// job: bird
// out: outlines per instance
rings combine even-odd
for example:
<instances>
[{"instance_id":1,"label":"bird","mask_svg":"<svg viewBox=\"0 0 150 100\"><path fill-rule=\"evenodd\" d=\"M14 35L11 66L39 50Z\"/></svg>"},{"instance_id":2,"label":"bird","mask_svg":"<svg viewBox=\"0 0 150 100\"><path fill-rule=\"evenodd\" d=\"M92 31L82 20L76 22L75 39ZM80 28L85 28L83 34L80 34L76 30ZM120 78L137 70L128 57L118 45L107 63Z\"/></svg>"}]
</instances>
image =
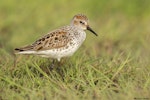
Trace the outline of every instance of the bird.
<instances>
[{"instance_id":1,"label":"bird","mask_svg":"<svg viewBox=\"0 0 150 100\"><path fill-rule=\"evenodd\" d=\"M45 35L38 39L36 41L29 45L24 46L19 48L15 48L15 54L20 54L33 55L37 55L42 57L51 58L59 61L60 63L61 58L68 57L72 56L78 49L83 43L86 38L86 33L85 31L87 30L94 34L94 35L98 36L98 34L94 31L93 30L89 25L89 19L83 14L76 14L72 19L70 24L59 28L52 31L51 31Z\"/></svg>"}]
</instances>

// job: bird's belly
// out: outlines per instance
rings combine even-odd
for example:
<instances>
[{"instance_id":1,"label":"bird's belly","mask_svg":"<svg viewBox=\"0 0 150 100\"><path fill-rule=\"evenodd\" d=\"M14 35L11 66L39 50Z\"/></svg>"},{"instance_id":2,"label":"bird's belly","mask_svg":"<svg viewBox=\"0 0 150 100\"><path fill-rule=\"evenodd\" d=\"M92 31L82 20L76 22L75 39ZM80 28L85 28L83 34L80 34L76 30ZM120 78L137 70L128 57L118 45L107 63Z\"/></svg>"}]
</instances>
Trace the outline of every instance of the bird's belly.
<instances>
[{"instance_id":1,"label":"bird's belly","mask_svg":"<svg viewBox=\"0 0 150 100\"><path fill-rule=\"evenodd\" d=\"M78 45L74 45L72 46L68 46L60 48L48 50L40 51L37 52L37 54L43 57L48 57L52 58L59 59L63 57L65 57L72 56L77 49L79 48Z\"/></svg>"}]
</instances>

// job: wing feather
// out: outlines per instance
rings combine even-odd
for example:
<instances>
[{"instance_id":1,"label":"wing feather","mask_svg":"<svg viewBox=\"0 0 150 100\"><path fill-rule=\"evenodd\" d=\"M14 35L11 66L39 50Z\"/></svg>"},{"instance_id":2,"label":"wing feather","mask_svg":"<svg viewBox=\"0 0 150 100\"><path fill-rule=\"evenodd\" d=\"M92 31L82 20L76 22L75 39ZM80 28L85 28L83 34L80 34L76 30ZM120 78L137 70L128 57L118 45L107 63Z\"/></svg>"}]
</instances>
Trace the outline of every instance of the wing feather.
<instances>
[{"instance_id":1,"label":"wing feather","mask_svg":"<svg viewBox=\"0 0 150 100\"><path fill-rule=\"evenodd\" d=\"M68 44L67 43L71 40L70 39L69 33L67 29L63 29L66 27L59 29L58 29L47 34L36 41L32 44L30 45L25 46L21 48L16 48L15 50L19 52L26 51L38 51L47 50L59 48L64 46Z\"/></svg>"}]
</instances>

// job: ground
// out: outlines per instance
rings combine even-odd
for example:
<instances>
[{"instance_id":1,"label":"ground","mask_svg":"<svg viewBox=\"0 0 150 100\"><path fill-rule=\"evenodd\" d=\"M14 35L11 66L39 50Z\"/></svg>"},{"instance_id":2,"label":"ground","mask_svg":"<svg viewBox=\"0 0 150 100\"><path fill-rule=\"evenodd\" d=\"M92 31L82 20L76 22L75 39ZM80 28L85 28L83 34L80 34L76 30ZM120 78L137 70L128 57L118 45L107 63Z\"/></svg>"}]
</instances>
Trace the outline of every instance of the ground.
<instances>
[{"instance_id":1,"label":"ground","mask_svg":"<svg viewBox=\"0 0 150 100\"><path fill-rule=\"evenodd\" d=\"M150 45L149 47L150 39L150 1L148 0L97 0L90 1L86 0L78 1L61 0L57 1L39 0L36 1L32 0L1 0L0 7L0 100L68 100L72 99L77 100L93 99L98 100L150 100ZM52 30L68 24L74 15L79 13L83 13L89 18L91 27L99 36L97 37L87 31L87 37L84 43L76 53L71 57L62 59L61 66L57 66L54 70L50 71L47 65L51 64L51 59L42 58L37 56L19 55L14 55L14 48L24 45L32 43L41 36Z\"/></svg>"}]
</instances>

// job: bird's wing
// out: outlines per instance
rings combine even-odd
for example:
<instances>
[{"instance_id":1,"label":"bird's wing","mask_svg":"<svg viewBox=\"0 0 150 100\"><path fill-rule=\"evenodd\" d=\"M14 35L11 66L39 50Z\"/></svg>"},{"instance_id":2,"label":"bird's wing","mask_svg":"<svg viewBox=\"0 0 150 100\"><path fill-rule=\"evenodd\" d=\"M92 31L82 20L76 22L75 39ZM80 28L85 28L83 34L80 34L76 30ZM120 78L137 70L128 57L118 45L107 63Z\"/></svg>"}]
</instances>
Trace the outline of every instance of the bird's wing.
<instances>
[{"instance_id":1,"label":"bird's wing","mask_svg":"<svg viewBox=\"0 0 150 100\"><path fill-rule=\"evenodd\" d=\"M21 48L16 48L15 50L20 52L23 51L37 51L48 50L53 49L60 48L66 45L67 45L67 43L71 40L68 35L69 35L68 30L67 30L63 28L53 31L42 37L33 43L33 44L25 46Z\"/></svg>"}]
</instances>

